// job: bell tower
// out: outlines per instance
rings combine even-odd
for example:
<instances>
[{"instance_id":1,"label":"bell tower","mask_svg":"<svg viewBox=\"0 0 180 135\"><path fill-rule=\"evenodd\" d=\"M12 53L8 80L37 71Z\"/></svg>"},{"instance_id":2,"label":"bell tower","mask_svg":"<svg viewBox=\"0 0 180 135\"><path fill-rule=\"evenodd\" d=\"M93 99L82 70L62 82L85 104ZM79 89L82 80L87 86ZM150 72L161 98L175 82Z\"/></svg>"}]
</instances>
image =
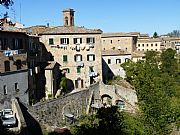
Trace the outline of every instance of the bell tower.
<instances>
[{"instance_id":1,"label":"bell tower","mask_svg":"<svg viewBox=\"0 0 180 135\"><path fill-rule=\"evenodd\" d=\"M74 12L76 12L72 9L66 9L64 10L63 11L63 16L64 22L64 26L74 26Z\"/></svg>"}]
</instances>

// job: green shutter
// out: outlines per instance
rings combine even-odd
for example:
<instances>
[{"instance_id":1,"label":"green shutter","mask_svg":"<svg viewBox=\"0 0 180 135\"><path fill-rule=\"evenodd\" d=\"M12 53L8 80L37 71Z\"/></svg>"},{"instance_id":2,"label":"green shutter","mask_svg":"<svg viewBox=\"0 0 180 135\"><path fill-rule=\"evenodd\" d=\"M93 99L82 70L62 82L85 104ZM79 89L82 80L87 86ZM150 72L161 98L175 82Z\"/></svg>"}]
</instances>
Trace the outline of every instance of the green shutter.
<instances>
[{"instance_id":1,"label":"green shutter","mask_svg":"<svg viewBox=\"0 0 180 135\"><path fill-rule=\"evenodd\" d=\"M63 62L67 62L67 55L63 55Z\"/></svg>"},{"instance_id":2,"label":"green shutter","mask_svg":"<svg viewBox=\"0 0 180 135\"><path fill-rule=\"evenodd\" d=\"M80 73L81 72L81 68L79 67L77 67L77 73Z\"/></svg>"},{"instance_id":3,"label":"green shutter","mask_svg":"<svg viewBox=\"0 0 180 135\"><path fill-rule=\"evenodd\" d=\"M54 38L49 38L49 45L53 45L54 44L53 39Z\"/></svg>"}]
</instances>

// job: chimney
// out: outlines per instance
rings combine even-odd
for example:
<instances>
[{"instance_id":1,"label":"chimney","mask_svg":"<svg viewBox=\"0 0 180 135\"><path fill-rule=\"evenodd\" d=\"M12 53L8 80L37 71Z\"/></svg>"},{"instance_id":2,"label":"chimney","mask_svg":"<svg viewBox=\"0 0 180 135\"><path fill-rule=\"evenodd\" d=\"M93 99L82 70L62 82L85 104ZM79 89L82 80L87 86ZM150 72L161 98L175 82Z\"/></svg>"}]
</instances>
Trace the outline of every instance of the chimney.
<instances>
[{"instance_id":1,"label":"chimney","mask_svg":"<svg viewBox=\"0 0 180 135\"><path fill-rule=\"evenodd\" d=\"M72 9L67 9L63 10L64 26L74 26L74 12L76 12Z\"/></svg>"}]
</instances>

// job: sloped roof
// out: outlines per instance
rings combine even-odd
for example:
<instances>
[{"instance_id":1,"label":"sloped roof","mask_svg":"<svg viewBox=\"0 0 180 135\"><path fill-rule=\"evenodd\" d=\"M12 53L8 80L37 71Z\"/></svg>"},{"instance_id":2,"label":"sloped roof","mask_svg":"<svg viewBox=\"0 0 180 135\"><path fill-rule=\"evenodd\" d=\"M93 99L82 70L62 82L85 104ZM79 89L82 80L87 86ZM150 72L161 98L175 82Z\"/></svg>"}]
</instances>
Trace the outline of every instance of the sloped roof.
<instances>
[{"instance_id":1,"label":"sloped roof","mask_svg":"<svg viewBox=\"0 0 180 135\"><path fill-rule=\"evenodd\" d=\"M101 34L102 32L102 30L98 29L88 29L84 27L68 26L57 26L59 27L50 28L45 30L44 32L40 33L40 35L53 34L77 34L75 33L82 34Z\"/></svg>"},{"instance_id":2,"label":"sloped roof","mask_svg":"<svg viewBox=\"0 0 180 135\"><path fill-rule=\"evenodd\" d=\"M49 62L47 66L46 65L45 69L53 69L55 66L56 65L60 66L60 64L54 61L50 62Z\"/></svg>"},{"instance_id":3,"label":"sloped roof","mask_svg":"<svg viewBox=\"0 0 180 135\"><path fill-rule=\"evenodd\" d=\"M111 56L124 55L129 55L131 54L121 50L102 50L102 56Z\"/></svg>"},{"instance_id":4,"label":"sloped roof","mask_svg":"<svg viewBox=\"0 0 180 135\"><path fill-rule=\"evenodd\" d=\"M117 32L119 33L104 33L102 34L102 38L111 37L129 37L138 36L131 33Z\"/></svg>"},{"instance_id":5,"label":"sloped roof","mask_svg":"<svg viewBox=\"0 0 180 135\"><path fill-rule=\"evenodd\" d=\"M138 39L138 43L141 42L162 42L162 39L160 38L148 38L146 39Z\"/></svg>"},{"instance_id":6,"label":"sloped roof","mask_svg":"<svg viewBox=\"0 0 180 135\"><path fill-rule=\"evenodd\" d=\"M12 32L16 32L25 33L26 31L20 28L19 28L12 26L0 26L0 31Z\"/></svg>"}]
</instances>

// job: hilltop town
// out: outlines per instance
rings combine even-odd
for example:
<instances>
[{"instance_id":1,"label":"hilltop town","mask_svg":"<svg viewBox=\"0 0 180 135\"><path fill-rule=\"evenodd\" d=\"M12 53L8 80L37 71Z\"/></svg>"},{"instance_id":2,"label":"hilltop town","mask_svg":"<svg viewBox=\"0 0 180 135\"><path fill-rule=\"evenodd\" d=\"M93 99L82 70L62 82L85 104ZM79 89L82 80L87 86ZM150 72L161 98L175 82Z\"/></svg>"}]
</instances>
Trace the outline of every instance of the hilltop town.
<instances>
[{"instance_id":1,"label":"hilltop town","mask_svg":"<svg viewBox=\"0 0 180 135\"><path fill-rule=\"evenodd\" d=\"M65 9L62 11L64 24L62 26L38 25L24 28L22 24L12 22L10 18L6 16L0 19L0 110L11 108L17 119L19 125L15 128L12 128L13 131L19 131L28 127L34 127L38 125L44 125L48 128L70 126L75 119L85 114L94 114L100 107L117 106L122 111L134 113L138 110L138 100L135 88L125 81L126 73L122 65L130 61L137 62L145 59L146 52L153 51L159 54L170 48L178 54L180 47L180 37L161 36L151 37L147 34L136 32L130 32L126 33L122 32L105 33L100 29L91 29L75 25L75 13L74 9ZM115 84L109 83L116 78L119 79Z\"/></svg>"}]
</instances>

